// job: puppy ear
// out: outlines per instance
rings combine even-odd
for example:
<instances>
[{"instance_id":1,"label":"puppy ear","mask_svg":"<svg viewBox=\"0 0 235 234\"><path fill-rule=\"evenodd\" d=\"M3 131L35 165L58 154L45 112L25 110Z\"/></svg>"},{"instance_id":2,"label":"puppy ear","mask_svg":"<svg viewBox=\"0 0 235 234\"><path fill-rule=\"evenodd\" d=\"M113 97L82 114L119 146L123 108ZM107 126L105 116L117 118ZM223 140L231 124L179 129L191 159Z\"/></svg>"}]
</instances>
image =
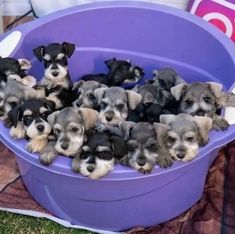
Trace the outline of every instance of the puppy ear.
<instances>
[{"instance_id":1,"label":"puppy ear","mask_svg":"<svg viewBox=\"0 0 235 234\"><path fill-rule=\"evenodd\" d=\"M60 111L56 111L52 113L51 113L47 118L48 123L52 126L54 126L56 118Z\"/></svg>"},{"instance_id":2,"label":"puppy ear","mask_svg":"<svg viewBox=\"0 0 235 234\"><path fill-rule=\"evenodd\" d=\"M84 80L80 80L76 82L73 84L72 90L76 90L80 88L84 83Z\"/></svg>"},{"instance_id":3,"label":"puppy ear","mask_svg":"<svg viewBox=\"0 0 235 234\"><path fill-rule=\"evenodd\" d=\"M141 102L142 98L143 97L139 94L135 92L130 90L126 90L127 95L128 99L128 103L131 110L134 110L139 103Z\"/></svg>"},{"instance_id":4,"label":"puppy ear","mask_svg":"<svg viewBox=\"0 0 235 234\"><path fill-rule=\"evenodd\" d=\"M132 128L134 127L135 123L136 122L128 121L122 121L121 123L120 121L119 128L121 132L121 134L124 140L125 140L129 139L129 135Z\"/></svg>"},{"instance_id":5,"label":"puppy ear","mask_svg":"<svg viewBox=\"0 0 235 234\"><path fill-rule=\"evenodd\" d=\"M107 88L106 87L104 88L99 88L94 91L95 97L97 98L98 102L99 105L100 103L102 98L103 98L105 91Z\"/></svg>"},{"instance_id":6,"label":"puppy ear","mask_svg":"<svg viewBox=\"0 0 235 234\"><path fill-rule=\"evenodd\" d=\"M171 122L176 121L174 120L178 117L176 115L170 114L163 114L165 115L160 115L159 120L161 121L159 122L165 124L170 125Z\"/></svg>"},{"instance_id":7,"label":"puppy ear","mask_svg":"<svg viewBox=\"0 0 235 234\"><path fill-rule=\"evenodd\" d=\"M175 86L179 84L186 84L186 83L182 78L181 76L177 75L175 77Z\"/></svg>"},{"instance_id":8,"label":"puppy ear","mask_svg":"<svg viewBox=\"0 0 235 234\"><path fill-rule=\"evenodd\" d=\"M153 125L155 132L158 145L163 146L165 142L164 142L167 131L171 128L166 124L160 123L153 123Z\"/></svg>"},{"instance_id":9,"label":"puppy ear","mask_svg":"<svg viewBox=\"0 0 235 234\"><path fill-rule=\"evenodd\" d=\"M94 127L95 124L98 119L98 112L95 110L88 108L79 108L78 111L78 113L80 113L83 119L84 123L85 130L87 130L93 127Z\"/></svg>"},{"instance_id":10,"label":"puppy ear","mask_svg":"<svg viewBox=\"0 0 235 234\"><path fill-rule=\"evenodd\" d=\"M63 42L62 45L64 49L67 56L69 57L73 56L72 55L75 50L75 44L70 43L66 42Z\"/></svg>"},{"instance_id":11,"label":"puppy ear","mask_svg":"<svg viewBox=\"0 0 235 234\"><path fill-rule=\"evenodd\" d=\"M204 116L195 116L194 115L193 120L196 124L198 126L200 135L201 135L202 141L202 145L208 144L207 143L209 139L208 136L209 132L212 128L212 119L208 117Z\"/></svg>"},{"instance_id":12,"label":"puppy ear","mask_svg":"<svg viewBox=\"0 0 235 234\"><path fill-rule=\"evenodd\" d=\"M38 47L34 49L33 48L33 52L37 59L41 62L43 59L44 54L45 46L40 46Z\"/></svg>"},{"instance_id":13,"label":"puppy ear","mask_svg":"<svg viewBox=\"0 0 235 234\"><path fill-rule=\"evenodd\" d=\"M223 87L222 84L214 82L207 82L205 83L209 86L216 98L220 98L221 96Z\"/></svg>"},{"instance_id":14,"label":"puppy ear","mask_svg":"<svg viewBox=\"0 0 235 234\"><path fill-rule=\"evenodd\" d=\"M9 120L10 120L14 127L16 127L18 122L20 118L22 108L21 110L21 107L23 107L19 104L17 105L10 111L8 113Z\"/></svg>"},{"instance_id":15,"label":"puppy ear","mask_svg":"<svg viewBox=\"0 0 235 234\"><path fill-rule=\"evenodd\" d=\"M114 63L117 61L116 58L113 58L105 61L104 62L107 66L110 70L111 69Z\"/></svg>"},{"instance_id":16,"label":"puppy ear","mask_svg":"<svg viewBox=\"0 0 235 234\"><path fill-rule=\"evenodd\" d=\"M31 62L29 60L25 59L18 59L18 61L20 65L22 70L27 70L31 68Z\"/></svg>"},{"instance_id":17,"label":"puppy ear","mask_svg":"<svg viewBox=\"0 0 235 234\"><path fill-rule=\"evenodd\" d=\"M56 106L54 102L50 100L45 99L44 101L45 103L45 107L51 111L54 111Z\"/></svg>"},{"instance_id":18,"label":"puppy ear","mask_svg":"<svg viewBox=\"0 0 235 234\"><path fill-rule=\"evenodd\" d=\"M170 89L172 94L175 98L178 102L181 98L183 94L186 90L187 85L186 83L182 83L180 84L179 84L175 86Z\"/></svg>"},{"instance_id":19,"label":"puppy ear","mask_svg":"<svg viewBox=\"0 0 235 234\"><path fill-rule=\"evenodd\" d=\"M115 158L118 158L119 159L123 157L127 154L128 150L127 149L127 142L120 137L118 136L113 135L109 137L111 138L110 139L112 143L112 147L114 154Z\"/></svg>"}]
</instances>

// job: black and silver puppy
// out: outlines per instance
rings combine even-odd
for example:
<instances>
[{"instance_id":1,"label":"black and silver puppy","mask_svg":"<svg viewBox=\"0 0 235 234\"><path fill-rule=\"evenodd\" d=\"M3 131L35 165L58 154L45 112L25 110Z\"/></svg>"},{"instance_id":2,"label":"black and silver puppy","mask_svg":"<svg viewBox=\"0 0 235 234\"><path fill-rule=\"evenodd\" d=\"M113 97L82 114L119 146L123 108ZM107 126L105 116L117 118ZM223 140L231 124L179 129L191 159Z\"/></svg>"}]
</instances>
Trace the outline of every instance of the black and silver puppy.
<instances>
[{"instance_id":1,"label":"black and silver puppy","mask_svg":"<svg viewBox=\"0 0 235 234\"><path fill-rule=\"evenodd\" d=\"M193 115L203 116L207 116L213 119L213 130L226 130L229 126L228 122L221 116L217 113L224 107L231 106L235 106L235 95L231 93L227 93L222 90L222 85L218 83L214 82L208 82L204 83L200 82L195 82L190 84L180 84L170 89L174 97L180 102L179 107L179 113L184 113Z\"/></svg>"},{"instance_id":2,"label":"black and silver puppy","mask_svg":"<svg viewBox=\"0 0 235 234\"><path fill-rule=\"evenodd\" d=\"M45 94L48 100L54 101L57 110L62 107L68 106L73 99L69 97L74 95L72 95L72 83L70 79L70 75L68 69L68 58L70 58L74 52L75 48L75 45L67 42L63 42L62 44L56 43L51 43L46 46L39 46L33 50L35 56L41 63L43 60L45 70L44 72L44 76L40 82L38 89L43 88L45 89Z\"/></svg>"},{"instance_id":3,"label":"black and silver puppy","mask_svg":"<svg viewBox=\"0 0 235 234\"><path fill-rule=\"evenodd\" d=\"M27 145L27 150L32 153L36 152L40 152L44 149L47 144L48 140L48 136L51 132L51 127L47 121L48 115L54 111L54 103L50 101L43 99L31 99L23 102L23 103L16 106L9 112L9 117L12 123L15 128L20 121L23 126L25 132L25 136L23 136L29 140L29 142Z\"/></svg>"},{"instance_id":4,"label":"black and silver puppy","mask_svg":"<svg viewBox=\"0 0 235 234\"><path fill-rule=\"evenodd\" d=\"M154 166L157 164L161 167L165 168L172 165L173 161L170 155L164 147L162 141L163 135L159 134L161 131L161 124L157 124L157 123L153 125L149 123L145 122L134 123L127 121L121 123L120 127L124 137L127 141L128 148L128 152L126 156L122 158L121 162L125 165L128 165L133 168L144 174L149 173L153 170Z\"/></svg>"},{"instance_id":5,"label":"black and silver puppy","mask_svg":"<svg viewBox=\"0 0 235 234\"><path fill-rule=\"evenodd\" d=\"M127 145L125 141L120 137L110 134L106 132L100 133L92 129L86 132L86 134L88 139L82 147L82 151L80 156L74 158L72 165L74 171L79 173L92 179L98 179L106 175L113 170L116 161L121 159L122 157L126 155L127 151Z\"/></svg>"},{"instance_id":6,"label":"black and silver puppy","mask_svg":"<svg viewBox=\"0 0 235 234\"><path fill-rule=\"evenodd\" d=\"M56 157L58 153L66 156L73 157L78 156L81 152L81 148L83 144L85 137L85 131L93 127L98 119L98 112L92 109L86 108L82 108L68 107L58 111L54 112L49 115L47 119L52 128L55 139L54 141L50 141L41 153L40 158L41 163L45 165L50 165Z\"/></svg>"},{"instance_id":7,"label":"black and silver puppy","mask_svg":"<svg viewBox=\"0 0 235 234\"><path fill-rule=\"evenodd\" d=\"M160 122L167 125L164 130L163 128L162 135L165 137L163 142L171 155L174 159L179 161L186 162L193 160L196 156L200 147L206 145L209 140L208 134L212 127L212 119L208 117L204 116L192 116L188 114L180 114L176 115L160 115Z\"/></svg>"}]
</instances>

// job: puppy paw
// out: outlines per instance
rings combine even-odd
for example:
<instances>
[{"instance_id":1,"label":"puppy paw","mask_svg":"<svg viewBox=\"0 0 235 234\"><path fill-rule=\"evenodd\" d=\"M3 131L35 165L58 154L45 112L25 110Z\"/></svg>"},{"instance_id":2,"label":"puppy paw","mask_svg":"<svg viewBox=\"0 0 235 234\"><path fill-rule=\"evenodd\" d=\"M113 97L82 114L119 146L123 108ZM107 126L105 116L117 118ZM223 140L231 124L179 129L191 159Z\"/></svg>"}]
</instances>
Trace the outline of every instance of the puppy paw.
<instances>
[{"instance_id":1,"label":"puppy paw","mask_svg":"<svg viewBox=\"0 0 235 234\"><path fill-rule=\"evenodd\" d=\"M165 156L157 158L156 164L160 166L159 167L163 168L167 168L173 165L174 161L171 156Z\"/></svg>"},{"instance_id":2,"label":"puppy paw","mask_svg":"<svg viewBox=\"0 0 235 234\"><path fill-rule=\"evenodd\" d=\"M51 165L54 160L56 156L55 152L45 151L41 154L40 153L39 159L42 164L46 166L47 166Z\"/></svg>"},{"instance_id":3,"label":"puppy paw","mask_svg":"<svg viewBox=\"0 0 235 234\"><path fill-rule=\"evenodd\" d=\"M221 131L223 131L228 129L229 125L228 121L225 119L221 117L215 117L212 122L212 128L217 131L223 130Z\"/></svg>"},{"instance_id":4,"label":"puppy paw","mask_svg":"<svg viewBox=\"0 0 235 234\"><path fill-rule=\"evenodd\" d=\"M23 139L25 136L25 130L23 128L22 124L18 123L16 127L11 127L10 132L10 134L13 138L18 139Z\"/></svg>"},{"instance_id":5,"label":"puppy paw","mask_svg":"<svg viewBox=\"0 0 235 234\"><path fill-rule=\"evenodd\" d=\"M151 173L153 168L146 169L142 168L138 169L138 173L139 172L143 174L150 174Z\"/></svg>"},{"instance_id":6,"label":"puppy paw","mask_svg":"<svg viewBox=\"0 0 235 234\"><path fill-rule=\"evenodd\" d=\"M78 158L76 156L72 161L72 169L75 173L79 173L80 171L80 163Z\"/></svg>"}]
</instances>

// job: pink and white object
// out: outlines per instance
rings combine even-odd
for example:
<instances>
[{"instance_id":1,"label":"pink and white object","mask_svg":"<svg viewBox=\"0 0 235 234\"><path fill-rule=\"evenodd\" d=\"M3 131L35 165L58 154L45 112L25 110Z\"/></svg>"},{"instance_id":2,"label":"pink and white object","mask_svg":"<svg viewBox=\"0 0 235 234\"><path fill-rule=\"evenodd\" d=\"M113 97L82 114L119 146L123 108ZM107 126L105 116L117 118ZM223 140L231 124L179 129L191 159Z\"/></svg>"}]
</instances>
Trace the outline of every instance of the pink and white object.
<instances>
[{"instance_id":1,"label":"pink and white object","mask_svg":"<svg viewBox=\"0 0 235 234\"><path fill-rule=\"evenodd\" d=\"M218 27L221 30L230 38L235 42L235 0L226 1L224 0L193 0L189 2L188 11L202 18Z\"/></svg>"}]
</instances>

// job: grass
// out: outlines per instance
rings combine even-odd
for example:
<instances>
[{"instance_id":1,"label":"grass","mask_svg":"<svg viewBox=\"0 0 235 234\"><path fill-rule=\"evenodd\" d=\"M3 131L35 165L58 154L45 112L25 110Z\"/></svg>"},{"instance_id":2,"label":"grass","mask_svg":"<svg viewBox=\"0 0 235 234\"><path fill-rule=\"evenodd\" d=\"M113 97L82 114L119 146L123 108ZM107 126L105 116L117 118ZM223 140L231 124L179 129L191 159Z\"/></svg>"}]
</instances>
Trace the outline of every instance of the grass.
<instances>
[{"instance_id":1,"label":"grass","mask_svg":"<svg viewBox=\"0 0 235 234\"><path fill-rule=\"evenodd\" d=\"M61 225L47 219L42 218L38 218L27 216L10 213L6 212L0 211L0 233L3 234L95 234L95 233L83 230L74 229L68 228L66 228Z\"/></svg>"}]
</instances>

